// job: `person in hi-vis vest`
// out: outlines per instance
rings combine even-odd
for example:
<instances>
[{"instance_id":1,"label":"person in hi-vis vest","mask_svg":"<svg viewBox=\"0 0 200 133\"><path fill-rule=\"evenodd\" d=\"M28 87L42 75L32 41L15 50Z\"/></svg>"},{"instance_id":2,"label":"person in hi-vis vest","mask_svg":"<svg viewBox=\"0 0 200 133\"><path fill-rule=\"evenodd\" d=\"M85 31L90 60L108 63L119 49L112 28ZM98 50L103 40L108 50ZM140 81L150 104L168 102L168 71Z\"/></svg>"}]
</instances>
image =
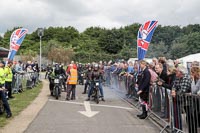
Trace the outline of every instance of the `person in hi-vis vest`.
<instances>
[{"instance_id":1,"label":"person in hi-vis vest","mask_svg":"<svg viewBox=\"0 0 200 133\"><path fill-rule=\"evenodd\" d=\"M70 100L70 96L71 98L71 100L75 100L75 91L78 78L77 75L78 77L77 73L77 69L74 68L72 63L71 65L70 63L69 68L70 66L70 71L68 73L68 78L66 83L67 85L67 93L66 100Z\"/></svg>"},{"instance_id":2,"label":"person in hi-vis vest","mask_svg":"<svg viewBox=\"0 0 200 133\"><path fill-rule=\"evenodd\" d=\"M6 97L5 92L5 86L4 88L5 81L5 77L4 66L4 62L0 61L0 97L3 103L3 105L5 109L7 116L6 114L6 118L10 118L12 115L9 104ZM0 113L4 111L0 110Z\"/></svg>"},{"instance_id":3,"label":"person in hi-vis vest","mask_svg":"<svg viewBox=\"0 0 200 133\"><path fill-rule=\"evenodd\" d=\"M8 97L10 98L14 98L12 95L12 84L13 74L11 68L13 64L12 61L8 61L8 63L6 67L4 68L5 76L5 88L7 89L8 93Z\"/></svg>"}]
</instances>

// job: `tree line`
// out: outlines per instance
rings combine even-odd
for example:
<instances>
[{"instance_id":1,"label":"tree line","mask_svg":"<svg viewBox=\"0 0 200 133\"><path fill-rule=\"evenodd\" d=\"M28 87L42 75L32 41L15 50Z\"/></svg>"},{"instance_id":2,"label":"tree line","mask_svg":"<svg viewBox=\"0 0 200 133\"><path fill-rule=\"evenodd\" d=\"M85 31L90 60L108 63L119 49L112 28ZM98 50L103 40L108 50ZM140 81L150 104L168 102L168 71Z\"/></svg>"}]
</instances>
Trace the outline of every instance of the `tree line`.
<instances>
[{"instance_id":1,"label":"tree line","mask_svg":"<svg viewBox=\"0 0 200 133\"><path fill-rule=\"evenodd\" d=\"M52 27L44 28L44 35L42 38L42 56L47 58L53 61L66 63L73 59L80 62L89 62L102 60L119 59L128 59L132 57L137 57L137 36L138 30L141 24L135 23L130 25L118 28L109 29L98 27L90 27L81 33L75 28L70 26L66 27ZM200 24L191 24L183 27L177 26L163 26L159 25L155 31L148 51L146 57L152 58L153 57L165 56L165 57L173 59L179 58L187 55L196 53L200 52ZM26 36L22 44L18 53L20 55L27 56L28 59L37 55L40 51L39 38L37 34L37 30L34 31ZM11 30L5 31L4 37L0 37L0 46L7 48L9 48L9 43L10 37L12 33L15 29L20 27L16 27Z\"/></svg>"}]
</instances>

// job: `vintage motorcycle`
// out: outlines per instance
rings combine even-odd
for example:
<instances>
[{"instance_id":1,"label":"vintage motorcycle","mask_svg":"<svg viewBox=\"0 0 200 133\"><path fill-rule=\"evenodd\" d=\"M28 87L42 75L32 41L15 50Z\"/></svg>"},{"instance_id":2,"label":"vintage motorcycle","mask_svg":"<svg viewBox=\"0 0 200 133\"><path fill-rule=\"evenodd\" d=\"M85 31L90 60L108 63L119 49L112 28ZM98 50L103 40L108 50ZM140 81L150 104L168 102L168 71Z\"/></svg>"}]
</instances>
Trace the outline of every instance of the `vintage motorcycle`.
<instances>
[{"instance_id":1,"label":"vintage motorcycle","mask_svg":"<svg viewBox=\"0 0 200 133\"><path fill-rule=\"evenodd\" d=\"M95 80L91 82L93 82L92 85L93 83L93 88L92 97L93 97L95 102L98 104L99 102L100 97L99 84L99 80Z\"/></svg>"}]
</instances>

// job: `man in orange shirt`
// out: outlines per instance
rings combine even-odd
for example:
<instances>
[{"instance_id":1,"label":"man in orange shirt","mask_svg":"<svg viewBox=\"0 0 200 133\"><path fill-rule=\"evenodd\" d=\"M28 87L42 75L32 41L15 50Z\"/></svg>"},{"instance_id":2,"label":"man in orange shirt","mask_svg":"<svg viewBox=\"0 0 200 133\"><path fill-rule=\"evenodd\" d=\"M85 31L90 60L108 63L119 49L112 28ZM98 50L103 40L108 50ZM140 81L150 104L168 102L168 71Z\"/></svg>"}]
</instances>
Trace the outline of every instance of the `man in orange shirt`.
<instances>
[{"instance_id":1,"label":"man in orange shirt","mask_svg":"<svg viewBox=\"0 0 200 133\"><path fill-rule=\"evenodd\" d=\"M78 76L77 73L77 69L75 69L73 64L70 64L69 67L70 69L68 73L68 78L66 83L67 85L67 93L66 100L70 100L70 96L71 96L71 100L75 100L75 91L78 77L76 76Z\"/></svg>"}]
</instances>

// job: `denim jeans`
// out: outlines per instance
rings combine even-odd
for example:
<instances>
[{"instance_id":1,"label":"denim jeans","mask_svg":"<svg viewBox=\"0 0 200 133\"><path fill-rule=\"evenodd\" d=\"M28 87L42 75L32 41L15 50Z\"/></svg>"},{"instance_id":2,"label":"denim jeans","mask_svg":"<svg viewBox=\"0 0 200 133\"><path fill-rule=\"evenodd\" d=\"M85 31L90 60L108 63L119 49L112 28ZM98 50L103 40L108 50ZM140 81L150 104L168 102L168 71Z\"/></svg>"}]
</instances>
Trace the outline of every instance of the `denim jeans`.
<instances>
[{"instance_id":1,"label":"denim jeans","mask_svg":"<svg viewBox=\"0 0 200 133\"><path fill-rule=\"evenodd\" d=\"M91 83L88 95L88 97L90 97L94 88L94 83L95 82ZM104 97L103 88L102 89L102 84L103 83L99 82L99 90L102 97Z\"/></svg>"}]
</instances>

